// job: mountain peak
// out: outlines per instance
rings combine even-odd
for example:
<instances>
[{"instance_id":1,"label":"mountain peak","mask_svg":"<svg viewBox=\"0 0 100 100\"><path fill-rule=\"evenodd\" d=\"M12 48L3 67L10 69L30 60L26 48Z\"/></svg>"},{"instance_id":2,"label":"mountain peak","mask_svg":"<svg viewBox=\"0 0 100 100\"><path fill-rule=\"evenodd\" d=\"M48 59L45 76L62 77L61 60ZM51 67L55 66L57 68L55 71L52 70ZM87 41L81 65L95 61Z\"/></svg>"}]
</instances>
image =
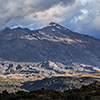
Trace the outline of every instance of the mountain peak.
<instances>
[{"instance_id":1,"label":"mountain peak","mask_svg":"<svg viewBox=\"0 0 100 100\"><path fill-rule=\"evenodd\" d=\"M49 25L52 26L56 26L60 24L54 22L50 22Z\"/></svg>"},{"instance_id":2,"label":"mountain peak","mask_svg":"<svg viewBox=\"0 0 100 100\"><path fill-rule=\"evenodd\" d=\"M54 28L54 27L61 30L62 29L66 30L68 29L59 24L54 22L50 22L48 26L50 26Z\"/></svg>"}]
</instances>

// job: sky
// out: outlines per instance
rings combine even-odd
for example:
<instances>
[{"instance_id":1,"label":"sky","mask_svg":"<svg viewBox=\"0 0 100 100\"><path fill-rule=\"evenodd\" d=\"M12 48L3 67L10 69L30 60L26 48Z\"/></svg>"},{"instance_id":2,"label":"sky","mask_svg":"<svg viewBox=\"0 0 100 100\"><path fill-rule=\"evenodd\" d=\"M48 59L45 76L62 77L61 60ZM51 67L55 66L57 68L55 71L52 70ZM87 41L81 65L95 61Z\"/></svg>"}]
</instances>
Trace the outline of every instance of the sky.
<instances>
[{"instance_id":1,"label":"sky","mask_svg":"<svg viewBox=\"0 0 100 100\"><path fill-rule=\"evenodd\" d=\"M93 36L97 38L100 38L100 0L0 0L0 29L2 29L6 27L14 28L17 27L26 27L34 30L39 29L47 25L51 22L55 22L60 24L65 27L71 30L76 32Z\"/></svg>"}]
</instances>

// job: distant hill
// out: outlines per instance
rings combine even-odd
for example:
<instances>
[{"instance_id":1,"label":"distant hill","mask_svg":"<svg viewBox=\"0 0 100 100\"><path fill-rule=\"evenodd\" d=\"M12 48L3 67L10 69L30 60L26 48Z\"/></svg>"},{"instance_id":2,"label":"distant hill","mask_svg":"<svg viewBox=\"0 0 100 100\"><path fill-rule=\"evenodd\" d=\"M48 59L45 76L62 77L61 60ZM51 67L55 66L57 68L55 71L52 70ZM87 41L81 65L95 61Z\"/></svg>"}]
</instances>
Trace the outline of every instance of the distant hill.
<instances>
[{"instance_id":1,"label":"distant hill","mask_svg":"<svg viewBox=\"0 0 100 100\"><path fill-rule=\"evenodd\" d=\"M20 28L20 27L12 29L8 28L3 29L5 30L0 31L0 75L3 75L8 77L21 78L31 77L36 78L41 78L56 74L75 74L94 73L99 73L100 71L100 40L90 36L77 33L70 30L62 26L57 23L51 22L49 25L41 29L37 30L30 30L26 28Z\"/></svg>"},{"instance_id":2,"label":"distant hill","mask_svg":"<svg viewBox=\"0 0 100 100\"><path fill-rule=\"evenodd\" d=\"M100 85L97 81L91 84L86 86L82 86L82 88L80 89L75 89L69 90L62 92L54 90L47 90L43 88L40 90L36 90L28 92L23 91L19 91L15 93L8 93L6 90L1 93L0 94L0 100L100 100Z\"/></svg>"},{"instance_id":3,"label":"distant hill","mask_svg":"<svg viewBox=\"0 0 100 100\"><path fill-rule=\"evenodd\" d=\"M40 78L34 80L34 78L25 78L21 79L9 78L4 78L0 77L0 93L5 90L6 90L10 93L13 92L17 92L18 90L23 91L21 90L26 91L30 91L37 90L42 88L47 89L51 89L60 91L64 91L73 89L77 88L79 89L84 85L88 85L95 82L97 80L99 83L100 81L100 74L91 74L75 75L62 75L64 74L60 75L51 76L47 78L41 79L42 78L38 79Z\"/></svg>"},{"instance_id":4,"label":"distant hill","mask_svg":"<svg viewBox=\"0 0 100 100\"><path fill-rule=\"evenodd\" d=\"M31 81L24 82L22 86L21 85L21 89L24 89L29 91L41 89L41 88L50 89L61 91L64 91L73 89L78 88L79 90L82 86L83 85L88 85L96 81L97 79L99 83L100 81L100 75L98 74L88 74L86 75L74 75L70 76L72 75L69 75L65 76L67 75L63 76L65 75L59 76L61 75L56 76L48 77L50 78L45 78L41 80Z\"/></svg>"}]
</instances>

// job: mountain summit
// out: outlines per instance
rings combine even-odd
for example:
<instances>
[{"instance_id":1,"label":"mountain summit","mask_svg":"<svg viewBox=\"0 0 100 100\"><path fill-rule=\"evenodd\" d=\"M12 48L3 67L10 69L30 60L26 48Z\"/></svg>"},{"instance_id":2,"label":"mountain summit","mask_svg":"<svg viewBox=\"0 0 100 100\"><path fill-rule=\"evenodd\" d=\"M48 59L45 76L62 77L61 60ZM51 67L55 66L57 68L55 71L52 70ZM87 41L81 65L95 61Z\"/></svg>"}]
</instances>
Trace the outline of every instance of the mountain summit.
<instances>
[{"instance_id":1,"label":"mountain summit","mask_svg":"<svg viewBox=\"0 0 100 100\"><path fill-rule=\"evenodd\" d=\"M54 74L65 74L90 73L95 73L100 72L100 66L99 68L100 62L100 40L98 39L96 39L87 35L80 34L72 31L56 23L52 22L49 25L41 29L37 30L30 30L26 28L20 28L20 27L12 29L8 28L6 28L0 32L0 56L1 62L0 60L1 65L0 70L1 68L1 72L0 74L5 75L13 74L16 75L16 73L19 74L27 75L41 76L41 75L45 77Z\"/></svg>"}]
</instances>

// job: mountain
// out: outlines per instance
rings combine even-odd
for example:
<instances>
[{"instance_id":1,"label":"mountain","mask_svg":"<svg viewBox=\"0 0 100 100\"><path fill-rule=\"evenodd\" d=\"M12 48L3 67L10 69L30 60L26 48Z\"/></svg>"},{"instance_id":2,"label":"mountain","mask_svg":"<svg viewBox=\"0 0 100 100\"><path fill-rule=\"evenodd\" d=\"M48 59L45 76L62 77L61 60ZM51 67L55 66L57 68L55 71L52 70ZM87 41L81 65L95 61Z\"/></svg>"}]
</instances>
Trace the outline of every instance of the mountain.
<instances>
[{"instance_id":1,"label":"mountain","mask_svg":"<svg viewBox=\"0 0 100 100\"><path fill-rule=\"evenodd\" d=\"M4 76L17 78L20 77L28 77L41 78L56 74L74 74L93 73L99 73L100 71L100 66L99 68L100 62L100 40L90 36L77 33L70 30L62 26L57 23L51 22L49 25L41 29L37 30L30 30L26 28L20 28L20 27L12 29L8 28L3 29L5 30L0 31L0 74Z\"/></svg>"}]
</instances>

